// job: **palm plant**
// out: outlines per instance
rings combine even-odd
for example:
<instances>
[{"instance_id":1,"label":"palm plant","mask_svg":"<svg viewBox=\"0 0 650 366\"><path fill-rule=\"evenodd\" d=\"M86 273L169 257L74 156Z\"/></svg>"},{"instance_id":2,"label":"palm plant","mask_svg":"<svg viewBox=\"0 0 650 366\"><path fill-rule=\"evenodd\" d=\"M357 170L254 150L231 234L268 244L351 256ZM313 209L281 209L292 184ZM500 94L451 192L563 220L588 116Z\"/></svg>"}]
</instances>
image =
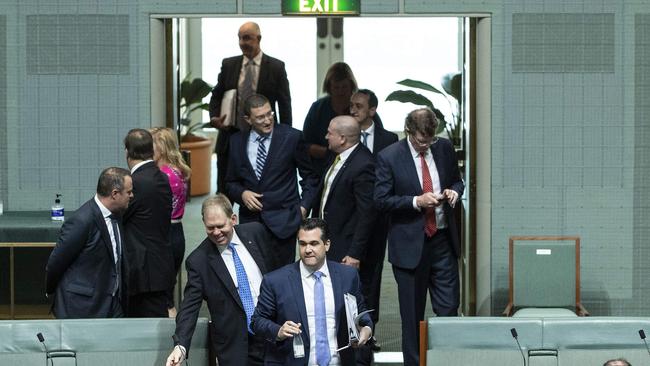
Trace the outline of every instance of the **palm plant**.
<instances>
[{"instance_id":1,"label":"palm plant","mask_svg":"<svg viewBox=\"0 0 650 366\"><path fill-rule=\"evenodd\" d=\"M179 93L179 108L181 111L180 125L184 127L184 133L182 133L181 140L184 141L196 139L196 136L192 133L204 128L210 127L210 122L199 122L192 124L192 120L191 116L192 112L199 110L208 110L209 104L203 102L203 99L212 91L213 87L200 78L195 78L191 80L189 74L181 83Z\"/></svg>"}]
</instances>

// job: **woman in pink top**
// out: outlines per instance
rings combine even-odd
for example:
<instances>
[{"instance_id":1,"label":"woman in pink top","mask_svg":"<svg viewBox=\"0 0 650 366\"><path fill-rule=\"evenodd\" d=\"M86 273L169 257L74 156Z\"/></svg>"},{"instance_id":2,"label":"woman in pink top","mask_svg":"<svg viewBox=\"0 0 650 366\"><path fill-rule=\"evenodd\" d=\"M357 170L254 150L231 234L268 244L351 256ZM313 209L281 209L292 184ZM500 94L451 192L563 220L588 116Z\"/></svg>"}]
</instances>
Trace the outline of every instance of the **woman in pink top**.
<instances>
[{"instance_id":1,"label":"woman in pink top","mask_svg":"<svg viewBox=\"0 0 650 366\"><path fill-rule=\"evenodd\" d=\"M185 240L183 228L181 220L183 216L185 207L187 191L188 187L187 184L191 171L190 167L184 162L179 149L176 137L172 129L166 128L152 128L151 132L154 142L154 159L161 171L165 173L168 177L172 193L172 209L170 233L170 241L173 252L175 270L177 274L183 261L185 249ZM168 291L168 308L170 317L175 317L176 311L174 304L173 290L175 285L175 282Z\"/></svg>"}]
</instances>

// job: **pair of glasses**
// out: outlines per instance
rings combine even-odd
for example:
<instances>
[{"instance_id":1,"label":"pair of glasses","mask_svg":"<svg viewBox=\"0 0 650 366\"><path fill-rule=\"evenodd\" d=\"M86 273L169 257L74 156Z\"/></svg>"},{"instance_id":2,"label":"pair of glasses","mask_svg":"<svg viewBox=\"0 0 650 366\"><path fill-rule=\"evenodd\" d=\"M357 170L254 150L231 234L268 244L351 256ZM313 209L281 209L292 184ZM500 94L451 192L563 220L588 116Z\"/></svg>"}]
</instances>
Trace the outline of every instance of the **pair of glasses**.
<instances>
[{"instance_id":1,"label":"pair of glasses","mask_svg":"<svg viewBox=\"0 0 650 366\"><path fill-rule=\"evenodd\" d=\"M267 120L273 120L275 113L272 111L269 112L263 115L257 116L252 119L258 123L262 123Z\"/></svg>"},{"instance_id":2,"label":"pair of glasses","mask_svg":"<svg viewBox=\"0 0 650 366\"><path fill-rule=\"evenodd\" d=\"M411 142L420 146L430 146L434 144L437 140L437 137L434 136L434 137L421 140L417 138L414 134L410 134L411 140Z\"/></svg>"}]
</instances>

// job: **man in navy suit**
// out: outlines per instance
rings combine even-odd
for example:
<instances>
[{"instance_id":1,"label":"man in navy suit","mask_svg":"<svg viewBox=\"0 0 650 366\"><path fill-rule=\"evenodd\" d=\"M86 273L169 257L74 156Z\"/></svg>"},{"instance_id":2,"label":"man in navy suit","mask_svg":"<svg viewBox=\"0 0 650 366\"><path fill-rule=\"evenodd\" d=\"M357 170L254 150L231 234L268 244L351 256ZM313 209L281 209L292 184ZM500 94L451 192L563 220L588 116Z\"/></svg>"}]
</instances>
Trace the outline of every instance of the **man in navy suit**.
<instances>
[{"instance_id":1,"label":"man in navy suit","mask_svg":"<svg viewBox=\"0 0 650 366\"><path fill-rule=\"evenodd\" d=\"M370 314L375 327L379 320L380 295L382 274L387 242L388 226L387 214L377 212L375 220L372 224L373 229L366 249L365 261L361 264L359 273L367 307L375 310ZM395 133L385 130L380 121L375 121L378 103L375 93L367 89L360 89L351 96L350 107L351 115L358 121L361 131L361 141L375 157L386 147L398 141L398 137ZM369 364L370 354L366 354L363 364ZM379 351L379 344L373 343L373 350Z\"/></svg>"},{"instance_id":2,"label":"man in navy suit","mask_svg":"<svg viewBox=\"0 0 650 366\"><path fill-rule=\"evenodd\" d=\"M99 178L95 197L82 205L71 217L67 218L61 229L59 239L48 260L46 268L46 294L54 294L53 313L58 319L73 318L101 318L122 317L124 313L124 301L126 293L124 286L126 269L122 254L122 231L117 218L126 210L133 195L131 177L128 171L122 168L113 167L103 170Z\"/></svg>"},{"instance_id":3,"label":"man in navy suit","mask_svg":"<svg viewBox=\"0 0 650 366\"><path fill-rule=\"evenodd\" d=\"M262 275L266 273L268 266L263 248L272 239L270 233L259 223L252 223L237 225L237 217L233 212L231 204L225 195L218 194L205 200L202 205L202 215L207 237L186 259L186 266L188 277L183 300L176 319L176 334L178 341L167 360L167 366L180 365L187 355L202 302L206 300L211 320L211 344L220 365L263 365L265 342L262 338L249 332L248 324L258 298ZM237 270L237 260L242 264L243 272Z\"/></svg>"},{"instance_id":4,"label":"man in navy suit","mask_svg":"<svg viewBox=\"0 0 650 366\"><path fill-rule=\"evenodd\" d=\"M213 90L209 105L209 111L212 126L219 129L219 133L215 149L217 156L217 182L218 192L225 193L225 179L229 160L228 155L229 138L239 130L248 130L250 126L243 120L243 101L254 92L265 96L269 99L272 110L279 113L279 119L280 123L292 126L291 96L285 66L282 61L267 55L261 51L260 44L262 36L259 26L253 22L246 22L239 28L238 37L242 55L227 58L223 60L217 83ZM237 89L237 104L238 116L231 116L234 126L222 126L226 116L221 114L221 103L225 92L232 89Z\"/></svg>"},{"instance_id":5,"label":"man in navy suit","mask_svg":"<svg viewBox=\"0 0 650 366\"><path fill-rule=\"evenodd\" d=\"M267 98L256 93L244 101L245 120L252 126L252 131L241 131L232 136L230 143L230 159L226 181L226 191L229 198L238 204L241 223L257 221L263 223L274 235L277 239L275 246L269 252L276 254L276 264L273 269L295 261L295 241L296 233L301 221L305 216L308 208L312 207L319 178L312 173L310 161L301 132L288 126L275 123L274 114ZM302 198L298 191L297 168L301 176Z\"/></svg>"},{"instance_id":6,"label":"man in navy suit","mask_svg":"<svg viewBox=\"0 0 650 366\"><path fill-rule=\"evenodd\" d=\"M337 350L349 345L349 338L344 301L344 294L348 293L355 296L359 313L363 312L365 308L357 272L354 268L331 261L326 261L326 254L330 247L326 224L322 219L311 218L303 221L298 232L298 240L300 251L300 261L285 266L266 275L263 279L258 302L251 324L253 331L267 340L265 364L290 365L319 365L338 364L347 366L355 365L354 349L365 344L372 334L372 322L368 314L364 314L359 321L359 341L338 352ZM301 337L302 347L294 341L293 337Z\"/></svg>"},{"instance_id":7,"label":"man in navy suit","mask_svg":"<svg viewBox=\"0 0 650 366\"><path fill-rule=\"evenodd\" d=\"M365 260L365 256L373 226L375 215L373 196L375 173L375 163L374 158L368 149L359 142L360 129L356 120L350 116L340 116L334 118L329 124L326 137L329 150L336 154L334 158L328 165L320 185L319 203L315 206L318 217L324 219L327 224L331 242L330 249L327 254L328 259L358 268Z\"/></svg>"},{"instance_id":8,"label":"man in navy suit","mask_svg":"<svg viewBox=\"0 0 650 366\"><path fill-rule=\"evenodd\" d=\"M418 324L424 317L427 289L430 291L433 310L438 316L456 316L459 303L459 286L458 261L460 245L452 210L465 188L461 178L454 149L449 140L435 137L437 120L431 109L423 108L408 113L405 124L406 138L385 148L378 156L374 197L378 207L389 214L388 252L397 284L402 326L402 348L405 365L418 365Z\"/></svg>"}]
</instances>

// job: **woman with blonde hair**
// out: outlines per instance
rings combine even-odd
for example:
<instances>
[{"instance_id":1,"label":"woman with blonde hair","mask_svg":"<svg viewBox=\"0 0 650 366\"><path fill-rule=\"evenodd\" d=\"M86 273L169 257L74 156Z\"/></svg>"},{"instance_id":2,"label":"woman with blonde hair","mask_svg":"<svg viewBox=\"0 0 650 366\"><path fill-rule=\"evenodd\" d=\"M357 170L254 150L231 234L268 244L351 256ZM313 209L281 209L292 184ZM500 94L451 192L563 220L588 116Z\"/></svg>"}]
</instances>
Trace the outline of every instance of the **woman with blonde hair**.
<instances>
[{"instance_id":1,"label":"woman with blonde hair","mask_svg":"<svg viewBox=\"0 0 650 366\"><path fill-rule=\"evenodd\" d=\"M158 127L150 130L153 137L154 153L154 160L161 171L165 173L168 177L172 193L172 209L170 233L170 241L173 253L175 273L177 274L181 266L183 260L185 249L185 241L182 223L182 219L184 212L188 187L188 182L191 172L190 168L183 159L180 152L176 136L172 129ZM168 311L170 317L175 317L176 313L174 302L173 290L175 285L175 280L171 287L167 292L168 300Z\"/></svg>"}]
</instances>

